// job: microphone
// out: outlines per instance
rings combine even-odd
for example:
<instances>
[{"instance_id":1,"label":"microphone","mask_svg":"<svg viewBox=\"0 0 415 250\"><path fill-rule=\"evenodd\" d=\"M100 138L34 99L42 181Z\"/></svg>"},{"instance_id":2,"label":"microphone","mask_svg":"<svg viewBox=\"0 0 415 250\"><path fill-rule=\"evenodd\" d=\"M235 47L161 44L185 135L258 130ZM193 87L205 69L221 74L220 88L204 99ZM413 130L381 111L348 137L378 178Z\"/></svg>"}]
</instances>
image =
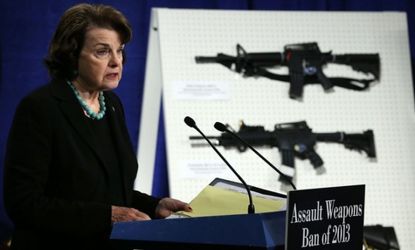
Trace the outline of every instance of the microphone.
<instances>
[{"instance_id":1,"label":"microphone","mask_svg":"<svg viewBox=\"0 0 415 250\"><path fill-rule=\"evenodd\" d=\"M190 117L186 116L184 120L187 126L193 128L201 134L202 136L226 164L236 176L244 186L247 191L248 197L249 197L248 214L253 214L255 213L255 209L254 205L252 201L252 197L251 192L249 187L243 179L224 157L210 141L204 134L197 126L195 121Z\"/></svg>"},{"instance_id":2,"label":"microphone","mask_svg":"<svg viewBox=\"0 0 415 250\"><path fill-rule=\"evenodd\" d=\"M223 124L219 122L215 122L214 126L218 131L222 132L226 132L230 134L236 138L245 145L253 151L263 160L272 168L283 178L292 186L295 191L296 189L296 187L289 177L284 174L279 170L262 155L253 147L247 142L238 135L230 130Z\"/></svg>"}]
</instances>

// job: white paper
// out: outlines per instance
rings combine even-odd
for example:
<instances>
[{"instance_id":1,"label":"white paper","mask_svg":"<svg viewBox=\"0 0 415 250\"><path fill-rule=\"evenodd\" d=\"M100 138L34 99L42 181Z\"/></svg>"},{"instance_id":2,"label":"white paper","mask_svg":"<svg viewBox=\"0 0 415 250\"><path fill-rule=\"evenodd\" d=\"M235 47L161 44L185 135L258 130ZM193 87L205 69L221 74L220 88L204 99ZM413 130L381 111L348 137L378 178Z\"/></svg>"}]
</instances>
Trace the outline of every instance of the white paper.
<instances>
[{"instance_id":1,"label":"white paper","mask_svg":"<svg viewBox=\"0 0 415 250\"><path fill-rule=\"evenodd\" d=\"M211 180L217 177L227 177L232 176L232 172L226 165L226 164L220 161L193 160L189 161L183 161L181 164L181 169L180 174L181 178L186 179L190 178L191 179L202 179Z\"/></svg>"},{"instance_id":2,"label":"white paper","mask_svg":"<svg viewBox=\"0 0 415 250\"><path fill-rule=\"evenodd\" d=\"M207 81L173 81L171 85L173 90L174 99L179 100L228 100L230 97L230 86L229 82Z\"/></svg>"}]
</instances>

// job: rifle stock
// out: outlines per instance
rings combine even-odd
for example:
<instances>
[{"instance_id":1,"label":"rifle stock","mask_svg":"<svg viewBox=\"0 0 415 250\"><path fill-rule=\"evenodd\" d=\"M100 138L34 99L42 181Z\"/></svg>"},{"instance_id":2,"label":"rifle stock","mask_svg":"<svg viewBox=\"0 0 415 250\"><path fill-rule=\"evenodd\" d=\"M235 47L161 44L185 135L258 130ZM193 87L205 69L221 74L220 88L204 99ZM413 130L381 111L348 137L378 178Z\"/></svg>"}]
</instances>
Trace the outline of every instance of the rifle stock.
<instances>
[{"instance_id":1,"label":"rifle stock","mask_svg":"<svg viewBox=\"0 0 415 250\"><path fill-rule=\"evenodd\" d=\"M373 130L367 130L360 134L348 134L344 132L326 133L316 133L317 141L326 142L334 142L343 144L347 148L352 150L363 151L367 154L368 157L372 158L376 158L376 153Z\"/></svg>"},{"instance_id":2,"label":"rifle stock","mask_svg":"<svg viewBox=\"0 0 415 250\"><path fill-rule=\"evenodd\" d=\"M337 64L341 64L351 66L353 70L359 71L367 74L369 73L373 75L377 81L380 77L380 59L379 54L345 54L341 55L333 55L332 58L332 62Z\"/></svg>"}]
</instances>

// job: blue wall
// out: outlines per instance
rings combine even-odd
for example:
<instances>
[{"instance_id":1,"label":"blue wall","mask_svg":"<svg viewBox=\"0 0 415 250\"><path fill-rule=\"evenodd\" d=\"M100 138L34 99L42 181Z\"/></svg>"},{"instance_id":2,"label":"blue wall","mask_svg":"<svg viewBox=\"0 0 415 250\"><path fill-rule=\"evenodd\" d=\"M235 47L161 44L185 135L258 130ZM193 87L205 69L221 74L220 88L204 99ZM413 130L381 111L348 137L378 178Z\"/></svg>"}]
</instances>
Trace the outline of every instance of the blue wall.
<instances>
[{"instance_id":1,"label":"blue wall","mask_svg":"<svg viewBox=\"0 0 415 250\"><path fill-rule=\"evenodd\" d=\"M35 88L46 83L48 79L47 71L42 62L46 54L49 41L61 15L69 7L82 1L71 0L45 0L41 1L23 0L15 1L1 0L0 5L2 12L0 19L1 30L0 35L0 242L9 237L13 226L5 214L3 203L3 165L6 140L16 106L21 98ZM92 3L102 3L114 6L126 15L133 27L133 40L127 47L127 63L124 69L123 79L119 87L116 91L122 100L126 111L127 123L133 145L137 149L138 130L141 108L150 11L153 7L216 9L261 10L330 10L341 11L345 10L358 11L407 11L410 35L412 66L413 70L415 49L415 34L414 19L415 5L413 1L407 0L348 0L275 0L271 1L267 0L128 0L114 1L88 1ZM160 196L168 195L166 165L163 127L160 126L157 152L158 154L153 189L153 194Z\"/></svg>"}]
</instances>

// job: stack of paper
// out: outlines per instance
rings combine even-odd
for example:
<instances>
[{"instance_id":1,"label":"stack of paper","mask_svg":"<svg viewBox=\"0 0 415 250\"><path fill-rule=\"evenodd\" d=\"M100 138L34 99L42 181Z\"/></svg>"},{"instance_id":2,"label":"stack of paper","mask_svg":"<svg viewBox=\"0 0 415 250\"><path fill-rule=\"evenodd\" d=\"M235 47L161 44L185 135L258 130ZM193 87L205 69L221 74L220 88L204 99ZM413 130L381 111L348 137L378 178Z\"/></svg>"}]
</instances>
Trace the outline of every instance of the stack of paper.
<instances>
[{"instance_id":1,"label":"stack of paper","mask_svg":"<svg viewBox=\"0 0 415 250\"><path fill-rule=\"evenodd\" d=\"M189 203L193 210L192 212L180 212L177 214L181 217L189 217L212 216L225 215L242 214L246 214L249 202L248 195L244 192L223 187L214 186L208 185ZM252 192L253 203L255 207L255 213L275 212L278 211L285 210L286 206L286 199L267 196Z\"/></svg>"}]
</instances>

